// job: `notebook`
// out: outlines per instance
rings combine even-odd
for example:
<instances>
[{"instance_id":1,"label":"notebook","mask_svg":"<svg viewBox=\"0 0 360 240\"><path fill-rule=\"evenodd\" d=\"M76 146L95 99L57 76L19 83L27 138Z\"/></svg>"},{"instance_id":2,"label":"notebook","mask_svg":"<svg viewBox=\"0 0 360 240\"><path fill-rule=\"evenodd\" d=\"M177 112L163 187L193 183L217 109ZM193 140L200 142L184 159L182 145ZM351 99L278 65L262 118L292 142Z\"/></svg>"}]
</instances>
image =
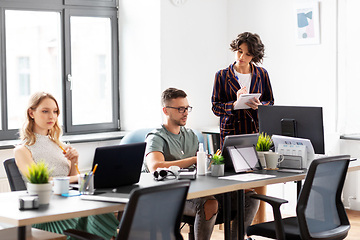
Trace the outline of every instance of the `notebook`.
<instances>
[{"instance_id":1,"label":"notebook","mask_svg":"<svg viewBox=\"0 0 360 240\"><path fill-rule=\"evenodd\" d=\"M96 190L108 188L115 188L123 186L131 185L139 182L142 167L143 163L146 143L142 142L140 143L126 144L120 145L101 147L96 148L93 163L93 169L96 164L98 164L97 170L94 175L94 187Z\"/></svg>"}]
</instances>

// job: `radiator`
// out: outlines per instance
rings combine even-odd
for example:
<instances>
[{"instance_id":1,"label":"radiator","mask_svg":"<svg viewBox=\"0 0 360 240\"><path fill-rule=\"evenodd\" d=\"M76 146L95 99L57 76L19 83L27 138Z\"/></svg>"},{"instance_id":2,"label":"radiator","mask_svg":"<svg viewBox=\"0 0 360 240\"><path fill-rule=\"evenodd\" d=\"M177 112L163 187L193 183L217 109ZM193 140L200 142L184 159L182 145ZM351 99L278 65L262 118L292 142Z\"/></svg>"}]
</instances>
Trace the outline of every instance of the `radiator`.
<instances>
[{"instance_id":1,"label":"radiator","mask_svg":"<svg viewBox=\"0 0 360 240\"><path fill-rule=\"evenodd\" d=\"M7 178L2 178L4 179L0 179L0 193L3 192L10 192L10 188Z\"/></svg>"}]
</instances>

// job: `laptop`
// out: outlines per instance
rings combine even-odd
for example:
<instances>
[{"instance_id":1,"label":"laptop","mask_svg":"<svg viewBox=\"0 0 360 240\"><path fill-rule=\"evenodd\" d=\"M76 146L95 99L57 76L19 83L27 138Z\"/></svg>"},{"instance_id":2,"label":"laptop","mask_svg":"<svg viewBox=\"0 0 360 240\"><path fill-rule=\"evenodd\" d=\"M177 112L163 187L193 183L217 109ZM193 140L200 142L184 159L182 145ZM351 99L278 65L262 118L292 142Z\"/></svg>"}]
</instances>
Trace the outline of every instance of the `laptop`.
<instances>
[{"instance_id":1,"label":"laptop","mask_svg":"<svg viewBox=\"0 0 360 240\"><path fill-rule=\"evenodd\" d=\"M97 170L94 175L94 188L98 190L101 189L111 188L115 188L123 186L131 185L139 182L142 167L144 158L146 142L142 142L140 143L126 144L120 145L100 147L96 148L93 163L93 169L96 164L98 164Z\"/></svg>"},{"instance_id":2,"label":"laptop","mask_svg":"<svg viewBox=\"0 0 360 240\"><path fill-rule=\"evenodd\" d=\"M252 171L262 170L262 167L259 159L257 154L256 147L253 145L249 146L245 146L241 145L243 146L231 146L227 147L227 150L229 154L233 164L235 172L238 173L242 173Z\"/></svg>"},{"instance_id":3,"label":"laptop","mask_svg":"<svg viewBox=\"0 0 360 240\"><path fill-rule=\"evenodd\" d=\"M146 143L142 142L140 143L127 144L112 146L100 147L96 148L93 163L93 169L96 164L99 164L94 175L94 183L95 193L92 195L81 195L80 198L84 200L101 201L123 203L128 203L130 192L139 186L134 184L139 183L144 158Z\"/></svg>"},{"instance_id":4,"label":"laptop","mask_svg":"<svg viewBox=\"0 0 360 240\"><path fill-rule=\"evenodd\" d=\"M96 192L92 195L82 195L79 197L83 200L96 201L110 202L119 203L124 203L124 204L128 203L130 194L124 194L109 192Z\"/></svg>"},{"instance_id":5,"label":"laptop","mask_svg":"<svg viewBox=\"0 0 360 240\"><path fill-rule=\"evenodd\" d=\"M258 139L259 135L260 134L256 133L255 134L251 134L233 135L229 135L225 137L224 142L222 148L222 154L224 158L225 164L225 171L230 172L234 172L234 169L231 157L229 153L227 148L231 146L250 146L254 145L256 146Z\"/></svg>"}]
</instances>

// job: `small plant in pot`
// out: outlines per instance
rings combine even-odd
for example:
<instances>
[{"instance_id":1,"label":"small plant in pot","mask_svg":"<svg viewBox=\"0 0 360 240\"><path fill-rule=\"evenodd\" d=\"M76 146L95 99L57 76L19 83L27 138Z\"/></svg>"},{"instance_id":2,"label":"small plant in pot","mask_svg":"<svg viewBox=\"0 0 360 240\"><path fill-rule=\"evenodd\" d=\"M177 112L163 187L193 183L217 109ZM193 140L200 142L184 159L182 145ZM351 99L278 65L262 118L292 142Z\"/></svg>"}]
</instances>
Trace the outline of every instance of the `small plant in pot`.
<instances>
[{"instance_id":1,"label":"small plant in pot","mask_svg":"<svg viewBox=\"0 0 360 240\"><path fill-rule=\"evenodd\" d=\"M258 153L259 159L263 167L266 167L265 156L266 153L268 153L273 144L273 142L270 136L266 133L263 132L259 134L259 135L256 147L256 149Z\"/></svg>"},{"instance_id":2,"label":"small plant in pot","mask_svg":"<svg viewBox=\"0 0 360 240\"><path fill-rule=\"evenodd\" d=\"M50 199L52 191L52 185L49 181L49 178L50 172L48 169L48 163L47 165L44 161L40 161L37 163L33 163L29 166L28 167L28 173L24 176L28 179L27 186L28 193L31 195L38 195L39 199L39 204L49 204Z\"/></svg>"},{"instance_id":3,"label":"small plant in pot","mask_svg":"<svg viewBox=\"0 0 360 240\"><path fill-rule=\"evenodd\" d=\"M212 176L223 176L224 174L224 158L221 154L221 152L219 149L216 154L214 154L212 158L210 163L211 167L211 172Z\"/></svg>"},{"instance_id":4,"label":"small plant in pot","mask_svg":"<svg viewBox=\"0 0 360 240\"><path fill-rule=\"evenodd\" d=\"M272 141L271 137L266 133L260 133L259 136L258 141L256 146L256 150L259 151L269 151L271 147L273 142Z\"/></svg>"}]
</instances>

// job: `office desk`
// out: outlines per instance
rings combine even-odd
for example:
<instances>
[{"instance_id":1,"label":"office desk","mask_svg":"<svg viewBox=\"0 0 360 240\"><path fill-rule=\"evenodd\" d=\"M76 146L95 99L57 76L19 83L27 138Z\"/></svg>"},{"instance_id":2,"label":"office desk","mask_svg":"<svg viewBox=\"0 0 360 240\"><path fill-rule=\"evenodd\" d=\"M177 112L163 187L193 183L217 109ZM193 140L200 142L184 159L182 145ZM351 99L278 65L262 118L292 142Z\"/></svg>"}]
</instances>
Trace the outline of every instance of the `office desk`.
<instances>
[{"instance_id":1,"label":"office desk","mask_svg":"<svg viewBox=\"0 0 360 240\"><path fill-rule=\"evenodd\" d=\"M18 210L18 196L24 194L25 191L18 192L0 193L0 222L8 223L19 227L18 235L18 239L25 239L25 226L37 223L41 223L61 220L98 214L102 214L116 211L123 210L126 205L116 203L92 201L86 201L82 200L78 197L73 197L67 198L59 196L53 195L49 205L43 205L37 210ZM260 172L264 174L276 175L276 177L272 178L246 182L219 179L211 176L198 176L196 180L191 181L187 199L191 199L210 195L225 194L225 239L230 239L230 192L237 191L238 195L239 221L239 239L243 239L244 234L244 189L246 189L279 183L294 181L302 181L305 177L305 173L300 174L288 173L282 173L275 171L264 170ZM142 174L139 183L135 186L140 188L163 184L164 182L175 181L169 179L162 182L155 182L151 174ZM118 192L125 193L130 193L134 186L133 186L118 188ZM354 169L350 168L349 171L359 169L359 167L354 167Z\"/></svg>"},{"instance_id":2,"label":"office desk","mask_svg":"<svg viewBox=\"0 0 360 240\"><path fill-rule=\"evenodd\" d=\"M244 239L245 232L244 225L244 214L245 198L244 189L259 187L272 184L294 181L298 181L300 183L305 177L305 173L298 174L290 173L284 173L268 170L263 170L256 173L274 175L277 177L253 181L245 182L219 179L217 177L207 176L198 176L196 180L191 181L191 183L188 194L187 199L191 199L206 196L220 194L224 194L224 215L225 219L224 224L224 231L225 239L230 239L230 225L231 205L230 192L237 191L238 193L238 219L239 217L238 225L239 239ZM152 174L142 174L139 184L140 187L145 187L170 181L175 181L168 179L163 182L156 182L152 180ZM231 174L227 173L229 175L233 175L234 173Z\"/></svg>"},{"instance_id":3,"label":"office desk","mask_svg":"<svg viewBox=\"0 0 360 240\"><path fill-rule=\"evenodd\" d=\"M52 196L49 205L40 205L40 209L28 210L19 210L18 202L18 197L26 193L26 191L20 191L16 192L0 193L0 222L4 222L18 227L18 239L21 240L25 239L26 226L31 224L48 222L61 220L92 215L112 212L124 209L125 205L112 203L91 201L84 201L77 197L71 197L67 198L55 195Z\"/></svg>"},{"instance_id":4,"label":"office desk","mask_svg":"<svg viewBox=\"0 0 360 240\"><path fill-rule=\"evenodd\" d=\"M221 180L215 177L207 176L201 176L197 178L197 180L191 183L189 191L188 198L195 198L203 196L219 194L224 194L224 215L225 219L224 224L224 239L230 239L230 229L231 201L230 192L237 191L238 199L238 216L238 239L244 239L245 234L244 223L245 201L245 197L244 190L268 185L272 184L288 182L293 181L297 181L300 183L305 177L305 173L300 174L286 173L282 173L275 171L263 170L258 173L265 174L274 175L277 177L264 179L253 181L245 182L230 180Z\"/></svg>"}]
</instances>

